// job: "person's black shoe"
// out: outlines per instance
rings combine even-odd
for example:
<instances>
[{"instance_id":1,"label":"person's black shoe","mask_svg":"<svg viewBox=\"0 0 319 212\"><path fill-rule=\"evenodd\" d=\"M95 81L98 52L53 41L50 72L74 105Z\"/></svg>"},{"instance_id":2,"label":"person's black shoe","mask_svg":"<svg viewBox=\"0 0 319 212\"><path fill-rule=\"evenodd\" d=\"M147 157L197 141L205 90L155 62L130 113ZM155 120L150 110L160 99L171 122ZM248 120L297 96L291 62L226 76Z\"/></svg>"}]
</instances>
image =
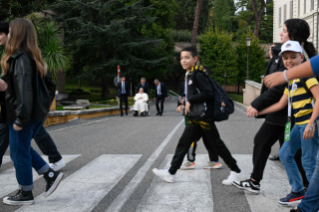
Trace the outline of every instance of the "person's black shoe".
<instances>
[{"instance_id":1,"label":"person's black shoe","mask_svg":"<svg viewBox=\"0 0 319 212\"><path fill-rule=\"evenodd\" d=\"M44 178L45 179L47 183L46 188L46 192L44 194L45 197L47 197L51 195L55 190L57 188L63 177L63 173L56 171L55 171L50 168L47 172L43 174Z\"/></svg>"},{"instance_id":2,"label":"person's black shoe","mask_svg":"<svg viewBox=\"0 0 319 212\"><path fill-rule=\"evenodd\" d=\"M269 156L269 160L277 161L280 160L279 154L275 155L274 155L270 157Z\"/></svg>"},{"instance_id":3,"label":"person's black shoe","mask_svg":"<svg viewBox=\"0 0 319 212\"><path fill-rule=\"evenodd\" d=\"M157 113L156 116L159 116L160 114L161 113Z\"/></svg>"},{"instance_id":4,"label":"person's black shoe","mask_svg":"<svg viewBox=\"0 0 319 212\"><path fill-rule=\"evenodd\" d=\"M120 115L123 116L123 113Z\"/></svg>"},{"instance_id":5,"label":"person's black shoe","mask_svg":"<svg viewBox=\"0 0 319 212\"><path fill-rule=\"evenodd\" d=\"M162 116L162 113L158 114L161 116Z\"/></svg>"},{"instance_id":6,"label":"person's black shoe","mask_svg":"<svg viewBox=\"0 0 319 212\"><path fill-rule=\"evenodd\" d=\"M143 111L140 116L143 117L147 116L146 115L145 111L144 113Z\"/></svg>"},{"instance_id":7,"label":"person's black shoe","mask_svg":"<svg viewBox=\"0 0 319 212\"><path fill-rule=\"evenodd\" d=\"M137 117L138 116L138 112L136 110L133 115L133 116Z\"/></svg>"},{"instance_id":8,"label":"person's black shoe","mask_svg":"<svg viewBox=\"0 0 319 212\"><path fill-rule=\"evenodd\" d=\"M25 191L19 190L17 194L13 196L5 197L3 199L3 203L10 205L29 205L34 204L34 199L32 191Z\"/></svg>"},{"instance_id":9,"label":"person's black shoe","mask_svg":"<svg viewBox=\"0 0 319 212\"><path fill-rule=\"evenodd\" d=\"M126 116L128 116L128 113L126 111Z\"/></svg>"},{"instance_id":10,"label":"person's black shoe","mask_svg":"<svg viewBox=\"0 0 319 212\"><path fill-rule=\"evenodd\" d=\"M259 194L260 192L260 184L252 181L251 179L246 179L248 180L240 181L233 181L232 184L233 185L238 188L252 193Z\"/></svg>"}]
</instances>

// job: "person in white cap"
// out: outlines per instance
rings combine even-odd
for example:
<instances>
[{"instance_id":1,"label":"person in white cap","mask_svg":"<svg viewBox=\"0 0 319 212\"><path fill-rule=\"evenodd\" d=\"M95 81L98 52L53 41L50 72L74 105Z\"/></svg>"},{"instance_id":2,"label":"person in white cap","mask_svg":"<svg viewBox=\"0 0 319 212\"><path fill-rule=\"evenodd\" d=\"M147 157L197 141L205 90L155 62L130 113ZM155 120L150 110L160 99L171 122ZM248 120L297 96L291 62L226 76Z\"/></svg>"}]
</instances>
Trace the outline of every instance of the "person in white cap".
<instances>
[{"instance_id":1,"label":"person in white cap","mask_svg":"<svg viewBox=\"0 0 319 212\"><path fill-rule=\"evenodd\" d=\"M295 154L301 147L302 151L302 164L307 176L308 181L310 181L315 169L317 156L319 145L318 129L316 125L317 118L319 114L319 101L314 102L315 99L319 99L319 85L317 80L314 76L310 78L296 79L289 81L289 82L280 101L259 112L258 116L269 113L282 109L288 105L288 121L285 130L285 141L280 151L279 155L283 165L285 167L292 190L286 197L280 199L278 202L283 205L288 205L295 204L303 199L305 194L302 182L294 157ZM301 64L304 59L303 52L299 42L289 40L284 44L282 45L280 55L281 55L285 66L288 70ZM290 120L292 111L295 119L295 125L290 131Z\"/></svg>"}]
</instances>

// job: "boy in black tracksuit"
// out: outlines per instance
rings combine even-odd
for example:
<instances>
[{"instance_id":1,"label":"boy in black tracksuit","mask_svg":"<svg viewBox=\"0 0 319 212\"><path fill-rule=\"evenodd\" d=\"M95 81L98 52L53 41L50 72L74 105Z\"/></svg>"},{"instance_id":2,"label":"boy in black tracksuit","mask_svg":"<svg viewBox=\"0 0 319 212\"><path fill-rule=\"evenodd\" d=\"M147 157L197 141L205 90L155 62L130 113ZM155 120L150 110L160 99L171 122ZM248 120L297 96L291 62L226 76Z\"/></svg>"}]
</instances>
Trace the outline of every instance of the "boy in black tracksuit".
<instances>
[{"instance_id":1,"label":"boy in black tracksuit","mask_svg":"<svg viewBox=\"0 0 319 212\"><path fill-rule=\"evenodd\" d=\"M182 135L179 141L169 170L152 169L154 173L166 181L171 183L175 181L175 175L178 169L180 168L184 158L189 148L196 137L197 132L202 132L207 139L210 146L225 162L231 170L229 177L221 183L230 186L233 180L241 178L241 171L237 165L236 160L231 155L228 149L220 138L219 134L214 122L213 110L210 106L209 109L201 119L194 120L191 116L189 120L189 126L186 126ZM181 51L181 64L185 70L190 72L187 76L187 101L185 109L185 114L188 114L191 105L193 104L206 102L213 106L212 100L214 99L214 92L209 78L205 75L203 67L195 65L198 59L196 49L191 47L187 47Z\"/></svg>"}]
</instances>

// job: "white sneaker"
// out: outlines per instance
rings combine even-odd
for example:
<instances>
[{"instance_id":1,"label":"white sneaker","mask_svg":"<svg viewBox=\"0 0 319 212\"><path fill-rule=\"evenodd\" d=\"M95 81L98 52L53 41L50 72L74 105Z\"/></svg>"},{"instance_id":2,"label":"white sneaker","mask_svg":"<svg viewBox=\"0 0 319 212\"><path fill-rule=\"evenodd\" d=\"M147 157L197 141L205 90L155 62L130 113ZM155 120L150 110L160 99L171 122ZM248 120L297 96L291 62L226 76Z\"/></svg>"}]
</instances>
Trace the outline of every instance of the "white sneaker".
<instances>
[{"instance_id":1,"label":"white sneaker","mask_svg":"<svg viewBox=\"0 0 319 212\"><path fill-rule=\"evenodd\" d=\"M63 159L62 157L62 159L55 163L49 163L49 166L55 171L57 171L64 167L65 167L66 164L65 163Z\"/></svg>"},{"instance_id":2,"label":"white sneaker","mask_svg":"<svg viewBox=\"0 0 319 212\"><path fill-rule=\"evenodd\" d=\"M175 179L175 175L171 175L167 169L159 169L155 168L151 171L153 171L153 173L167 182L172 183L174 183Z\"/></svg>"},{"instance_id":3,"label":"white sneaker","mask_svg":"<svg viewBox=\"0 0 319 212\"><path fill-rule=\"evenodd\" d=\"M222 184L227 185L232 185L232 182L235 181L240 181L242 177L242 174L241 173L237 173L233 171L231 171L230 174L227 179L223 180L222 183Z\"/></svg>"}]
</instances>

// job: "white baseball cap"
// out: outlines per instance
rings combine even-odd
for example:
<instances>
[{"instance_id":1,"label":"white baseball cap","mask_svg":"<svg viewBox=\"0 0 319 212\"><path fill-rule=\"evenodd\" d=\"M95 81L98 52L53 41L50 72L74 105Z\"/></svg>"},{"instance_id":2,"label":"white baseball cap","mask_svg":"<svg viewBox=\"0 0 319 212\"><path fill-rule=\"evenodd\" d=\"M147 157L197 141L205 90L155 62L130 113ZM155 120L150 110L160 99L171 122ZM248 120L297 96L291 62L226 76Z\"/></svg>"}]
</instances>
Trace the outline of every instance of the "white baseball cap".
<instances>
[{"instance_id":1,"label":"white baseball cap","mask_svg":"<svg viewBox=\"0 0 319 212\"><path fill-rule=\"evenodd\" d=\"M283 55L281 54L288 51L293 52L298 52L302 54L303 54L303 51L301 45L296 41L288 40L288 41L284 43L281 47L281 53L280 51L279 56Z\"/></svg>"}]
</instances>

